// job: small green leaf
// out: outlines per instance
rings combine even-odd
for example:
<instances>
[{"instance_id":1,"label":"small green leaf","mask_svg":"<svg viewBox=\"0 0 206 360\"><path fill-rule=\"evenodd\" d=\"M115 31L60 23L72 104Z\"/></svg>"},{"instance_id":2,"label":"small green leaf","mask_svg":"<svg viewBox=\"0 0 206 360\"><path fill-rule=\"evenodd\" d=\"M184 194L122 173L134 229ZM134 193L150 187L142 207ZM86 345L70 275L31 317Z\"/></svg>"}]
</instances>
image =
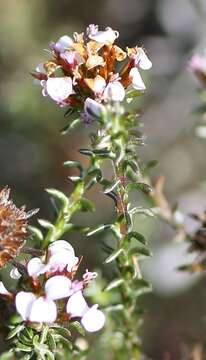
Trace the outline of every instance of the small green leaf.
<instances>
[{"instance_id":1,"label":"small green leaf","mask_svg":"<svg viewBox=\"0 0 206 360\"><path fill-rule=\"evenodd\" d=\"M32 345L32 339L28 338L25 334L21 332L18 336L19 341L24 344L30 346Z\"/></svg>"},{"instance_id":2,"label":"small green leaf","mask_svg":"<svg viewBox=\"0 0 206 360\"><path fill-rule=\"evenodd\" d=\"M80 198L82 199L78 201L79 210L83 212L91 211L92 213L95 209L94 208L94 204L92 203L93 202L85 198Z\"/></svg>"},{"instance_id":3,"label":"small green leaf","mask_svg":"<svg viewBox=\"0 0 206 360\"><path fill-rule=\"evenodd\" d=\"M51 351L47 349L47 350L44 351L45 356L46 354L46 359L49 360L55 360L55 355L51 352L53 351Z\"/></svg>"},{"instance_id":4,"label":"small green leaf","mask_svg":"<svg viewBox=\"0 0 206 360\"><path fill-rule=\"evenodd\" d=\"M104 187L104 193L107 193L112 191L119 185L120 181L121 180L116 180L112 182L111 183L110 181L108 185Z\"/></svg>"},{"instance_id":5,"label":"small green leaf","mask_svg":"<svg viewBox=\"0 0 206 360\"><path fill-rule=\"evenodd\" d=\"M132 231L126 235L125 238L126 239L129 241L133 238L140 242L141 243L145 245L146 245L147 242L144 236L141 234L137 232L133 231Z\"/></svg>"},{"instance_id":6,"label":"small green leaf","mask_svg":"<svg viewBox=\"0 0 206 360\"><path fill-rule=\"evenodd\" d=\"M71 333L68 329L61 326L57 326L53 327L52 325L52 327L56 333L57 333L65 337L66 338L71 338L72 334Z\"/></svg>"},{"instance_id":7,"label":"small green leaf","mask_svg":"<svg viewBox=\"0 0 206 360\"><path fill-rule=\"evenodd\" d=\"M79 152L83 155L89 156L93 156L94 155L92 150L88 149L79 149Z\"/></svg>"},{"instance_id":8,"label":"small green leaf","mask_svg":"<svg viewBox=\"0 0 206 360\"><path fill-rule=\"evenodd\" d=\"M40 340L40 344L44 344L46 341L47 336L49 329L49 327L48 326L44 326L43 331L42 329Z\"/></svg>"},{"instance_id":9,"label":"small green leaf","mask_svg":"<svg viewBox=\"0 0 206 360\"><path fill-rule=\"evenodd\" d=\"M69 161L66 161L63 163L64 167L71 168L78 168L80 173L80 177L84 176L83 175L83 171L84 171L82 166L80 162L78 161L73 161L67 160Z\"/></svg>"},{"instance_id":10,"label":"small green leaf","mask_svg":"<svg viewBox=\"0 0 206 360\"><path fill-rule=\"evenodd\" d=\"M116 279L114 280L108 284L108 285L105 289L105 291L109 291L113 289L118 287L124 283L124 279Z\"/></svg>"},{"instance_id":11,"label":"small green leaf","mask_svg":"<svg viewBox=\"0 0 206 360\"><path fill-rule=\"evenodd\" d=\"M84 336L85 336L85 331L81 324L77 321L73 321L75 322L70 322L70 327L75 329L78 333Z\"/></svg>"},{"instance_id":12,"label":"small green leaf","mask_svg":"<svg viewBox=\"0 0 206 360\"><path fill-rule=\"evenodd\" d=\"M131 248L128 253L130 256L135 255L140 256L140 258L145 257L151 257L152 255L152 254L149 249L145 248L147 247L140 246L136 246L132 248Z\"/></svg>"},{"instance_id":13,"label":"small green leaf","mask_svg":"<svg viewBox=\"0 0 206 360\"><path fill-rule=\"evenodd\" d=\"M53 334L52 334L49 332L48 331L47 338L47 342L50 350L53 351L56 349L56 344Z\"/></svg>"},{"instance_id":14,"label":"small green leaf","mask_svg":"<svg viewBox=\"0 0 206 360\"><path fill-rule=\"evenodd\" d=\"M105 258L107 259L103 262L107 264L112 262L113 261L125 251L123 250L125 249L121 248L119 249L114 252L107 258Z\"/></svg>"},{"instance_id":15,"label":"small green leaf","mask_svg":"<svg viewBox=\"0 0 206 360\"><path fill-rule=\"evenodd\" d=\"M115 305L109 306L105 308L104 307L104 311L109 312L122 311L124 309L124 305L122 304L119 304Z\"/></svg>"},{"instance_id":16,"label":"small green leaf","mask_svg":"<svg viewBox=\"0 0 206 360\"><path fill-rule=\"evenodd\" d=\"M102 148L104 149L97 149L93 150L93 154L94 154L99 157L104 158L106 158L115 159L116 157L115 153L112 152L106 148Z\"/></svg>"},{"instance_id":17,"label":"small green leaf","mask_svg":"<svg viewBox=\"0 0 206 360\"><path fill-rule=\"evenodd\" d=\"M33 338L33 343L34 347L39 348L41 341L39 335L36 334Z\"/></svg>"},{"instance_id":18,"label":"small green leaf","mask_svg":"<svg viewBox=\"0 0 206 360\"><path fill-rule=\"evenodd\" d=\"M25 324L23 323L18 325L16 327L10 331L7 337L7 340L9 340L16 336L18 334L25 328Z\"/></svg>"},{"instance_id":19,"label":"small green leaf","mask_svg":"<svg viewBox=\"0 0 206 360\"><path fill-rule=\"evenodd\" d=\"M140 182L138 183L134 183L128 184L126 188L128 192L132 190L140 190L145 193L148 194L152 192L153 190L151 186L145 183Z\"/></svg>"},{"instance_id":20,"label":"small green leaf","mask_svg":"<svg viewBox=\"0 0 206 360\"><path fill-rule=\"evenodd\" d=\"M37 240L42 241L43 239L43 235L41 231L36 227L32 226L29 226L28 228L34 238L35 237Z\"/></svg>"},{"instance_id":21,"label":"small green leaf","mask_svg":"<svg viewBox=\"0 0 206 360\"><path fill-rule=\"evenodd\" d=\"M65 208L68 206L69 202L69 200L67 196L62 192L58 190L51 188L47 189L46 188L47 193L48 193L55 198L60 201Z\"/></svg>"},{"instance_id":22,"label":"small green leaf","mask_svg":"<svg viewBox=\"0 0 206 360\"><path fill-rule=\"evenodd\" d=\"M152 217L156 216L155 215L155 214L152 210L152 209L141 207L135 207L129 211L131 215L138 214L144 215Z\"/></svg>"},{"instance_id":23,"label":"small green leaf","mask_svg":"<svg viewBox=\"0 0 206 360\"><path fill-rule=\"evenodd\" d=\"M111 229L112 225L113 224L105 224L97 226L92 229L91 228L87 234L88 237L98 233L102 232L107 229Z\"/></svg>"},{"instance_id":24,"label":"small green leaf","mask_svg":"<svg viewBox=\"0 0 206 360\"><path fill-rule=\"evenodd\" d=\"M34 349L32 347L24 344L19 341L18 340L16 350L24 352L30 352Z\"/></svg>"},{"instance_id":25,"label":"small green leaf","mask_svg":"<svg viewBox=\"0 0 206 360\"><path fill-rule=\"evenodd\" d=\"M147 280L141 279L136 279L134 282L135 289L134 293L135 297L138 297L146 293L148 293L152 291L152 287L151 284L146 281Z\"/></svg>"},{"instance_id":26,"label":"small green leaf","mask_svg":"<svg viewBox=\"0 0 206 360\"><path fill-rule=\"evenodd\" d=\"M53 229L51 230L55 229L54 225L48 221L44 219L39 219L37 220L40 225L44 228L49 229Z\"/></svg>"},{"instance_id":27,"label":"small green leaf","mask_svg":"<svg viewBox=\"0 0 206 360\"><path fill-rule=\"evenodd\" d=\"M77 127L81 122L81 120L82 119L78 118L76 119L75 119L66 125L61 131L61 132L64 136L66 134Z\"/></svg>"}]
</instances>

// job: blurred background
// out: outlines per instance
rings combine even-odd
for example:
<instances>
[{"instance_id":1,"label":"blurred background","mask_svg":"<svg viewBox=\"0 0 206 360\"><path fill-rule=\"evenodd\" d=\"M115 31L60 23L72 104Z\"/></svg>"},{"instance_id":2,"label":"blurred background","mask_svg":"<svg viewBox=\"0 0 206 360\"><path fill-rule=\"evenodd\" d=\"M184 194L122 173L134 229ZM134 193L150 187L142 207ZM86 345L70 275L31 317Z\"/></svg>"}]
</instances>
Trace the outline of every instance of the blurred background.
<instances>
[{"instance_id":1,"label":"blurred background","mask_svg":"<svg viewBox=\"0 0 206 360\"><path fill-rule=\"evenodd\" d=\"M141 150L141 155L144 160L158 159L159 164L153 173L154 180L159 173L166 176L166 193L172 204L179 202L181 210L186 213L201 211L206 208L205 157L206 142L195 137L194 129L198 119L191 114L193 107L198 104L197 88L198 84L186 67L188 59L196 50L205 47L206 2L202 0L92 0L85 2L78 0L37 0L33 1L21 0L1 0L0 5L0 62L1 90L0 105L1 116L0 147L0 186L11 186L13 199L19 205L26 204L28 209L40 207L39 217L52 219L51 203L44 189L50 187L55 187L69 194L72 186L68 178L69 172L62 167L63 160L83 159L78 152L78 148L86 146L85 140L91 129L83 126L69 136L61 136L60 131L66 123L64 112L51 101L42 97L40 88L34 85L29 73L41 62L46 60L47 54L43 49L48 48L48 43L65 34L71 35L74 31L82 32L89 23L99 24L101 28L109 26L120 32L119 45L123 47L139 45L145 47L153 63L153 69L146 74L147 92L143 100L145 132L147 136L147 146ZM206 318L206 283L204 278L178 273L176 267L187 261L186 249L185 245L172 242L174 235L169 227L157 220L149 221L138 217L136 227L148 237L154 256L144 267L145 277L153 283L154 293L144 297L145 319L142 329L144 352L153 359L178 359L185 343L189 345L205 342ZM84 255L84 265L92 269L100 267L105 256L104 249L99 246L100 238L86 239L83 235L80 240L75 234L71 240L78 252ZM79 222L91 224L108 221L113 215L110 200L92 190L88 196L96 202L97 218L90 215L79 217ZM190 230L195 229L196 224L186 216L186 223ZM112 277L112 273L103 268L104 276Z\"/></svg>"}]
</instances>

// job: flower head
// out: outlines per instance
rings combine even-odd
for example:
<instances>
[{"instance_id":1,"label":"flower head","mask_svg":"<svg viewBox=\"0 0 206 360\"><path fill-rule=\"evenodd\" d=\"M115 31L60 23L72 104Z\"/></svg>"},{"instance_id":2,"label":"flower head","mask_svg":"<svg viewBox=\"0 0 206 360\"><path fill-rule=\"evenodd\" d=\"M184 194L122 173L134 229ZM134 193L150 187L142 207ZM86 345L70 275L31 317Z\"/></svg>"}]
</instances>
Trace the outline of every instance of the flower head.
<instances>
[{"instance_id":1,"label":"flower head","mask_svg":"<svg viewBox=\"0 0 206 360\"><path fill-rule=\"evenodd\" d=\"M138 70L149 70L152 66L152 64L142 47L129 48L125 51L114 43L119 36L119 32L108 27L101 31L97 25L92 24L87 27L85 33L74 33L73 38L66 35L62 36L56 43L50 43L51 54L51 58L42 65L38 67L32 75L37 79L41 81L44 96L48 96L60 106L70 106L76 111L83 113L83 118L86 122L90 122L91 118L85 109L84 104L87 99L91 99L101 105L110 101L123 101L126 95L126 90L130 86L141 93L146 88ZM117 65L119 70L117 72Z\"/></svg>"},{"instance_id":2,"label":"flower head","mask_svg":"<svg viewBox=\"0 0 206 360\"><path fill-rule=\"evenodd\" d=\"M73 320L79 318L82 325L86 330L91 332L96 331L103 327L105 320L104 314L99 310L97 310L98 304L90 308L84 298L83 289L98 275L87 270L83 275L81 280L75 279L78 268L79 258L75 256L74 250L71 244L64 240L57 240L48 246L46 253L42 258L34 257L28 262L26 267L28 275L28 291L26 291L27 282L24 282L24 287L14 295L8 291L2 282L0 282L0 295L13 300L15 296L15 303L16 309L24 321L39 323L61 323L61 319ZM12 278L18 279L20 275L15 267L10 274Z\"/></svg>"},{"instance_id":3,"label":"flower head","mask_svg":"<svg viewBox=\"0 0 206 360\"><path fill-rule=\"evenodd\" d=\"M7 186L0 191L0 267L4 266L6 262L12 259L18 255L19 251L23 246L26 240L29 235L28 228L28 218L37 212L37 210L26 212L24 207L18 208L9 197L10 193L10 190Z\"/></svg>"}]
</instances>

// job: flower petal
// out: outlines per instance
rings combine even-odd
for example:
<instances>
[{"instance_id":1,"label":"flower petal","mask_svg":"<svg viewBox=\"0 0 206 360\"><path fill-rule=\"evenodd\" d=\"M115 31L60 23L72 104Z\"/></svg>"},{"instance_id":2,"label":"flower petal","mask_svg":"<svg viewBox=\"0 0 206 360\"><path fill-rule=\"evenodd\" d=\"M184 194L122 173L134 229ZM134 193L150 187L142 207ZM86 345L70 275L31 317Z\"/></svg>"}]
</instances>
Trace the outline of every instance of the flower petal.
<instances>
[{"instance_id":1,"label":"flower petal","mask_svg":"<svg viewBox=\"0 0 206 360\"><path fill-rule=\"evenodd\" d=\"M67 265L67 270L70 271L71 271L74 266L78 263L79 259L79 258L74 256L74 255L71 251L67 250L63 250L53 254L49 259L48 264L51 272L52 271L58 271L56 270L62 271Z\"/></svg>"},{"instance_id":2,"label":"flower petal","mask_svg":"<svg viewBox=\"0 0 206 360\"><path fill-rule=\"evenodd\" d=\"M98 75L93 79L91 78L87 78L86 77L85 82L90 89L95 93L97 94L101 94L103 91L106 85L106 81L105 80L102 76Z\"/></svg>"},{"instance_id":3,"label":"flower petal","mask_svg":"<svg viewBox=\"0 0 206 360\"><path fill-rule=\"evenodd\" d=\"M44 297L40 297L37 299L32 303L30 312L29 317L28 319L32 322L48 323L52 323L56 320L57 316L57 308L55 302L51 300L47 299L44 298Z\"/></svg>"},{"instance_id":4,"label":"flower petal","mask_svg":"<svg viewBox=\"0 0 206 360\"><path fill-rule=\"evenodd\" d=\"M66 250L70 251L73 255L75 254L74 249L70 243L64 240L59 240L55 241L49 245L48 249L50 252L52 256L54 254L61 251Z\"/></svg>"},{"instance_id":5,"label":"flower petal","mask_svg":"<svg viewBox=\"0 0 206 360\"><path fill-rule=\"evenodd\" d=\"M72 295L69 299L67 303L66 310L68 314L69 314L73 317L82 317L89 309L89 308L83 296L82 291L78 291Z\"/></svg>"},{"instance_id":6,"label":"flower petal","mask_svg":"<svg viewBox=\"0 0 206 360\"><path fill-rule=\"evenodd\" d=\"M152 68L152 62L151 62L142 48L138 48L139 54L138 53L139 62L138 60L139 66L142 70L148 70Z\"/></svg>"},{"instance_id":7,"label":"flower petal","mask_svg":"<svg viewBox=\"0 0 206 360\"><path fill-rule=\"evenodd\" d=\"M65 51L72 46L73 42L72 38L66 35L65 35L61 37L60 37L58 41L55 44L55 50L61 53Z\"/></svg>"},{"instance_id":8,"label":"flower petal","mask_svg":"<svg viewBox=\"0 0 206 360\"><path fill-rule=\"evenodd\" d=\"M47 80L46 85L46 90L49 96L54 100L58 102L60 102L64 100L70 95L73 93L72 83L72 79L69 77L51 77Z\"/></svg>"},{"instance_id":9,"label":"flower petal","mask_svg":"<svg viewBox=\"0 0 206 360\"><path fill-rule=\"evenodd\" d=\"M125 90L122 84L118 81L113 81L115 82L110 82L107 86L104 91L104 95L103 95L105 100L121 101L124 99L125 95Z\"/></svg>"},{"instance_id":10,"label":"flower petal","mask_svg":"<svg viewBox=\"0 0 206 360\"><path fill-rule=\"evenodd\" d=\"M13 279L17 280L22 277L21 276L21 275L16 267L15 267L11 269L10 273L10 277Z\"/></svg>"},{"instance_id":11,"label":"flower petal","mask_svg":"<svg viewBox=\"0 0 206 360\"><path fill-rule=\"evenodd\" d=\"M91 332L95 332L100 330L104 326L105 322L105 316L103 312L99 310L98 309L98 305L93 305L83 316L81 320L81 324L82 324L86 331Z\"/></svg>"},{"instance_id":12,"label":"flower petal","mask_svg":"<svg viewBox=\"0 0 206 360\"><path fill-rule=\"evenodd\" d=\"M54 276L45 282L45 290L47 298L52 300L56 300L64 298L69 297L71 293L71 281L67 277L60 275L56 275L58 276Z\"/></svg>"},{"instance_id":13,"label":"flower petal","mask_svg":"<svg viewBox=\"0 0 206 360\"><path fill-rule=\"evenodd\" d=\"M143 81L138 69L135 67L133 67L130 71L129 75L131 79L132 83L132 85L136 90L140 90L142 91L146 89L146 87Z\"/></svg>"},{"instance_id":14,"label":"flower petal","mask_svg":"<svg viewBox=\"0 0 206 360\"><path fill-rule=\"evenodd\" d=\"M0 281L0 294L3 295L10 295L11 293L7 290L2 281Z\"/></svg>"},{"instance_id":15,"label":"flower petal","mask_svg":"<svg viewBox=\"0 0 206 360\"><path fill-rule=\"evenodd\" d=\"M34 257L28 262L27 267L27 271L30 277L31 276L40 276L38 275L43 274L47 271L46 268L45 264L42 262L40 258L36 257Z\"/></svg>"},{"instance_id":16,"label":"flower petal","mask_svg":"<svg viewBox=\"0 0 206 360\"><path fill-rule=\"evenodd\" d=\"M94 117L99 118L101 115L104 109L103 105L100 104L96 101L90 98L87 98L85 101L84 106L84 110L87 115L91 117Z\"/></svg>"},{"instance_id":17,"label":"flower petal","mask_svg":"<svg viewBox=\"0 0 206 360\"><path fill-rule=\"evenodd\" d=\"M87 36L92 40L96 41L100 43L107 44L113 44L114 40L115 41L117 37L118 39L119 33L116 31L115 31L109 27L108 27L104 30L106 31L99 31L92 33L91 33Z\"/></svg>"},{"instance_id":18,"label":"flower petal","mask_svg":"<svg viewBox=\"0 0 206 360\"><path fill-rule=\"evenodd\" d=\"M30 292L26 292L22 291L16 294L15 303L17 311L21 316L23 320L28 320L32 304L33 304L34 300L36 300L37 297L32 293Z\"/></svg>"}]
</instances>

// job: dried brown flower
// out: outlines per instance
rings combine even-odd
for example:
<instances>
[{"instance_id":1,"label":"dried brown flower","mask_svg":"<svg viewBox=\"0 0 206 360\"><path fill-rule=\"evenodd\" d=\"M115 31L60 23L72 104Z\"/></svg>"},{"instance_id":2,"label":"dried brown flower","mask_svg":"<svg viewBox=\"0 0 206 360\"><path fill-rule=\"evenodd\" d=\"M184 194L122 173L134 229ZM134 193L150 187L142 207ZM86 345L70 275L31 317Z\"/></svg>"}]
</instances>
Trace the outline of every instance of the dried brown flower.
<instances>
[{"instance_id":1,"label":"dried brown flower","mask_svg":"<svg viewBox=\"0 0 206 360\"><path fill-rule=\"evenodd\" d=\"M25 206L18 208L9 197L10 193L10 190L7 186L0 191L0 267L3 267L6 263L8 261L12 259L18 255L19 251L23 246L26 240L29 235L28 228L28 218L35 214L39 210L34 210L27 212L25 210Z\"/></svg>"}]
</instances>

